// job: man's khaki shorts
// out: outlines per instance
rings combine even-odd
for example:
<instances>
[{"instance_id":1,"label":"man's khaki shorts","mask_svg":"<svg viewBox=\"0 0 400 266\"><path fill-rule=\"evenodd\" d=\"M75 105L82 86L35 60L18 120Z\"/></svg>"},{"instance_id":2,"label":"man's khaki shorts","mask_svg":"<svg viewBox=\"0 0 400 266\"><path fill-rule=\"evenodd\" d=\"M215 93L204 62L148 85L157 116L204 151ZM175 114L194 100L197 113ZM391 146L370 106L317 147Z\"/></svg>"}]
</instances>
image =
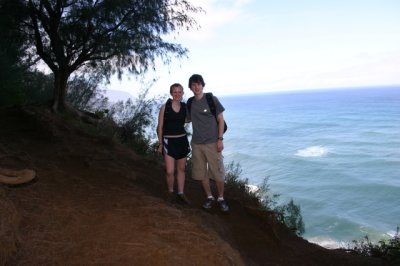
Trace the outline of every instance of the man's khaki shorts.
<instances>
[{"instance_id":1,"label":"man's khaki shorts","mask_svg":"<svg viewBox=\"0 0 400 266\"><path fill-rule=\"evenodd\" d=\"M205 144L196 144L192 143L192 178L196 180L203 180L206 176L217 181L224 181L225 172L222 153L217 151L217 143Z\"/></svg>"}]
</instances>

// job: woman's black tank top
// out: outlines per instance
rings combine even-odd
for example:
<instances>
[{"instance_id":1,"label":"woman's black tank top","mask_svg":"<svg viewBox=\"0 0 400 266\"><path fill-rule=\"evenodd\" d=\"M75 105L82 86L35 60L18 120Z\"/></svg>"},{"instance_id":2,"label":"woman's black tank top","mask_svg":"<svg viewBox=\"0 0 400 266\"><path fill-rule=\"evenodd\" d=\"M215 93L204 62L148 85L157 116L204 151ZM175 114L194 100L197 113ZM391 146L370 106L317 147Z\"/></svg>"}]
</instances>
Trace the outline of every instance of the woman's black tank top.
<instances>
[{"instance_id":1,"label":"woman's black tank top","mask_svg":"<svg viewBox=\"0 0 400 266\"><path fill-rule=\"evenodd\" d=\"M172 107L172 100L168 99L165 106L164 114L163 135L179 135L186 134L184 127L186 115L186 104L182 102L180 103L181 105L179 112L175 112Z\"/></svg>"}]
</instances>

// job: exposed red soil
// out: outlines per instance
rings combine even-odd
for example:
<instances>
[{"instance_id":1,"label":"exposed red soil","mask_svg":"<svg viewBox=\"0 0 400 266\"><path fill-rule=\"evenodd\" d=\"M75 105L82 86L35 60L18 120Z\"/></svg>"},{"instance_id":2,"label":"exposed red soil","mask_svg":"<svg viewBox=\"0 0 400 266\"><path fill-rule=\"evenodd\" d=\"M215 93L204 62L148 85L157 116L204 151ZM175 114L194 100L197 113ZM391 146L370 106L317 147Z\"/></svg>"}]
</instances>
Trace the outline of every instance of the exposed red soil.
<instances>
[{"instance_id":1,"label":"exposed red soil","mask_svg":"<svg viewBox=\"0 0 400 266\"><path fill-rule=\"evenodd\" d=\"M44 109L31 107L26 109L12 108L0 110L0 167L15 169L29 168L37 171L37 178L29 184L13 186L0 185L0 265L294 265L385 265L381 260L357 256L341 250L328 250L302 239L274 220L270 214L261 211L244 202L239 195L227 189L226 198L231 208L230 214L223 214L217 209L207 212L200 208L204 197L200 184L187 178L186 193L192 203L189 208L167 202L164 196L165 187L162 164L139 156L107 137L91 136L71 121L61 120Z\"/></svg>"}]
</instances>

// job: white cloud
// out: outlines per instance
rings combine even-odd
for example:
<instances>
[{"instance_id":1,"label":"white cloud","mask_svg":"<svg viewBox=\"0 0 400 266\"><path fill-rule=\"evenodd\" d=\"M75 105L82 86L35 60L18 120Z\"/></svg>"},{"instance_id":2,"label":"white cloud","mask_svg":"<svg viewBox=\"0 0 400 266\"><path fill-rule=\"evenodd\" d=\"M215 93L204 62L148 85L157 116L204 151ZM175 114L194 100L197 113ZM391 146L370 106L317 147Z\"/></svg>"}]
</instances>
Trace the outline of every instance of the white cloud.
<instances>
[{"instance_id":1,"label":"white cloud","mask_svg":"<svg viewBox=\"0 0 400 266\"><path fill-rule=\"evenodd\" d=\"M189 0L193 5L202 7L207 13L194 16L202 29L181 33L173 41L189 49L188 58L174 60L169 67L157 64L157 70L145 76L159 79L149 92L153 94L165 93L172 82L181 82L186 89L187 78L194 73L201 73L206 80L207 89L218 95L268 91L361 86L395 84L400 84L399 74L400 68L399 29L395 27L400 21L395 8L389 4L376 4L364 5L360 12L352 12L360 9L356 2L349 6L346 15L339 19L331 14L342 13L342 8L331 3L319 2L315 8L310 10L307 5L292 1L285 1L213 0ZM112 83L131 92L138 86L133 82Z\"/></svg>"},{"instance_id":2,"label":"white cloud","mask_svg":"<svg viewBox=\"0 0 400 266\"><path fill-rule=\"evenodd\" d=\"M244 7L252 1L250 0L232 0L228 1L208 0L193 0L189 1L195 6L200 6L206 13L200 13L194 16L201 28L197 31L192 31L184 33L182 37L189 40L202 41L206 41L212 39L215 35L217 30L221 27L229 23L235 19L241 14Z\"/></svg>"}]
</instances>

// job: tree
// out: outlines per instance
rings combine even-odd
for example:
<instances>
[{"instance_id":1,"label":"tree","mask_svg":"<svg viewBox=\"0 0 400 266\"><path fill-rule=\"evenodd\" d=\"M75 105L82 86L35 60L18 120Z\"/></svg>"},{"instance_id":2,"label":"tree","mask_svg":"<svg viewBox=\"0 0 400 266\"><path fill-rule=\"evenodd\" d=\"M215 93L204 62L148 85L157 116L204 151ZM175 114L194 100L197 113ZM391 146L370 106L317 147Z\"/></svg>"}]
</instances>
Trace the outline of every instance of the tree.
<instances>
[{"instance_id":1,"label":"tree","mask_svg":"<svg viewBox=\"0 0 400 266\"><path fill-rule=\"evenodd\" d=\"M15 10L18 10L18 3L2 0L0 0L0 82L0 106L8 104L13 104L19 101L23 95L23 85L21 79L27 66L19 59L24 55L23 43L24 45L24 38L14 26L16 23L15 19L16 15Z\"/></svg>"},{"instance_id":2,"label":"tree","mask_svg":"<svg viewBox=\"0 0 400 266\"><path fill-rule=\"evenodd\" d=\"M102 76L108 81L111 75L117 73L119 78L126 71L135 74L143 73L151 67L155 67L155 58L161 58L167 65L171 59L171 55L181 57L187 54L187 49L178 44L165 41L168 34L182 30L188 30L196 26L196 22L189 14L200 12L201 8L195 7L183 0L44 0L20 1L25 8L20 11L28 14L28 18L21 21L20 25L33 45L29 51L40 58L50 69L54 75L54 91L52 107L54 111L73 110L66 101L68 80L72 73L91 73Z\"/></svg>"}]
</instances>

